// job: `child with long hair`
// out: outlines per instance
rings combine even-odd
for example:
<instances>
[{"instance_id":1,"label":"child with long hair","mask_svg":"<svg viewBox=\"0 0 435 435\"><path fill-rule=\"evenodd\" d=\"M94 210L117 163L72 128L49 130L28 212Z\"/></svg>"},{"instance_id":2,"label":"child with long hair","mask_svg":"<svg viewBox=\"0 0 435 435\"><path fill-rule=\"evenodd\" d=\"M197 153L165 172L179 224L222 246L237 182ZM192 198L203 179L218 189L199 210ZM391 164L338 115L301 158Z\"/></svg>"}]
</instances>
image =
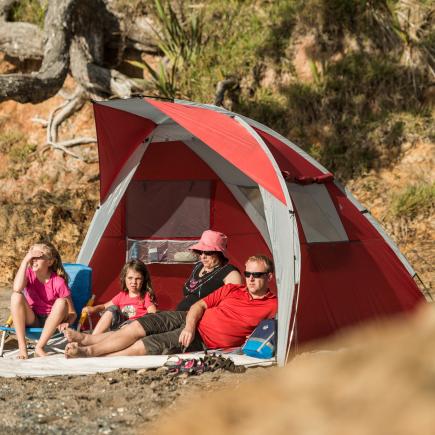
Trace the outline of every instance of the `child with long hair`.
<instances>
[{"instance_id":1,"label":"child with long hair","mask_svg":"<svg viewBox=\"0 0 435 435\"><path fill-rule=\"evenodd\" d=\"M44 347L56 329L63 331L74 322L77 316L72 302L70 289L68 287L68 277L63 267L60 255L56 248L49 242L34 244L24 257L14 279L13 290L11 297L11 313L19 347L19 359L28 359L25 331L25 327L43 327L42 333L35 348L35 356L47 356Z\"/></svg>"},{"instance_id":2,"label":"child with long hair","mask_svg":"<svg viewBox=\"0 0 435 435\"><path fill-rule=\"evenodd\" d=\"M152 286L149 272L145 264L141 260L134 259L127 262L122 269L120 276L120 282L122 290L109 301L103 304L85 307L83 310L91 315L95 313L102 313L101 317L98 322L92 334L94 335L103 333L109 330L115 330L122 326L123 322L134 320L148 313L154 313L157 311L156 304L156 298Z\"/></svg>"}]
</instances>

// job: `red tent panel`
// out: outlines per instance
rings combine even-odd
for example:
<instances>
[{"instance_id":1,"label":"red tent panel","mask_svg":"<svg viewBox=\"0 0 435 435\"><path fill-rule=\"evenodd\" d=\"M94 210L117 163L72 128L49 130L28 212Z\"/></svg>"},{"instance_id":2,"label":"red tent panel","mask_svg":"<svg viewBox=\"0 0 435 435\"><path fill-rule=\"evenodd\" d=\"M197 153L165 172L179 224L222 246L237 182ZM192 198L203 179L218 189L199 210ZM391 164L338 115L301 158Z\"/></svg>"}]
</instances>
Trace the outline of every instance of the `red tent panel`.
<instances>
[{"instance_id":1,"label":"red tent panel","mask_svg":"<svg viewBox=\"0 0 435 435\"><path fill-rule=\"evenodd\" d=\"M119 276L122 268L125 262L126 242L124 238L118 237L110 237L105 234L102 238L90 262L90 266L93 270L93 294L96 294L95 304L99 304L107 302L120 290L120 285Z\"/></svg>"},{"instance_id":2,"label":"red tent panel","mask_svg":"<svg viewBox=\"0 0 435 435\"><path fill-rule=\"evenodd\" d=\"M146 101L156 107L210 147L271 193L285 204L285 197L274 168L268 157L259 144L243 126L226 115L206 109L190 106L185 106L177 104L146 99Z\"/></svg>"},{"instance_id":3,"label":"red tent panel","mask_svg":"<svg viewBox=\"0 0 435 435\"><path fill-rule=\"evenodd\" d=\"M94 112L98 143L98 148L100 172L100 201L103 203L113 182L121 169L132 153L137 147L152 131L155 127L154 123L147 119L103 105L96 103L94 105Z\"/></svg>"},{"instance_id":4,"label":"red tent panel","mask_svg":"<svg viewBox=\"0 0 435 435\"><path fill-rule=\"evenodd\" d=\"M333 182L325 184L329 192L332 200L340 217L347 234L350 240L378 239L382 239L382 237L376 229L354 205L346 196Z\"/></svg>"},{"instance_id":5,"label":"red tent panel","mask_svg":"<svg viewBox=\"0 0 435 435\"><path fill-rule=\"evenodd\" d=\"M341 328L372 318L380 318L388 315L410 310L423 301L423 297L410 276L404 269L397 257L382 239L362 242L318 243L301 245L302 262L299 307L297 317L297 337L300 342L316 339L329 335Z\"/></svg>"},{"instance_id":6,"label":"red tent panel","mask_svg":"<svg viewBox=\"0 0 435 435\"><path fill-rule=\"evenodd\" d=\"M152 143L147 149L135 175L133 180L175 180L204 179L213 181L212 204L212 216L211 229L225 233L228 237L228 255L232 263L242 271L244 270L244 263L248 256L259 253L271 256L270 251L256 228L228 189L209 166L205 163L182 142L166 142L164 143ZM125 237L125 197L115 212L91 261L91 265L97 278L94 283L94 292L97 296L96 303L106 302L120 290L119 281L119 274L124 264L126 248ZM173 309L182 298L182 287L192 269L193 264L150 264L149 267L160 310ZM116 247L117 255L112 255L112 251Z\"/></svg>"},{"instance_id":7,"label":"red tent panel","mask_svg":"<svg viewBox=\"0 0 435 435\"><path fill-rule=\"evenodd\" d=\"M183 143L178 140L173 142L165 142L151 143L145 152L144 157L134 177L135 180L160 180L164 179L173 180L217 180L218 176L211 170L209 166Z\"/></svg>"},{"instance_id":8,"label":"red tent panel","mask_svg":"<svg viewBox=\"0 0 435 435\"><path fill-rule=\"evenodd\" d=\"M323 174L320 170L313 165L302 156L278 139L256 128L255 130L266 143L282 171L288 171L292 177L297 177L301 176L310 177L315 177Z\"/></svg>"}]
</instances>

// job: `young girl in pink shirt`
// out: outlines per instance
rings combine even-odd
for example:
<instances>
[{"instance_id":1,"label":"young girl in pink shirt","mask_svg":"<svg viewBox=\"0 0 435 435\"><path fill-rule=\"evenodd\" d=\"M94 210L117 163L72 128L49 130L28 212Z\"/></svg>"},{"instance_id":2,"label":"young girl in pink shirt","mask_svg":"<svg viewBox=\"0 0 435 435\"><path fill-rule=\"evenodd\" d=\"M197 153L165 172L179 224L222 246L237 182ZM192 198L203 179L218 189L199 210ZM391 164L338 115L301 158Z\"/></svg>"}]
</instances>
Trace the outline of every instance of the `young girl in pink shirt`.
<instances>
[{"instance_id":1,"label":"young girl in pink shirt","mask_svg":"<svg viewBox=\"0 0 435 435\"><path fill-rule=\"evenodd\" d=\"M120 278L122 290L109 301L104 304L83 308L88 314L103 313L95 328L92 335L103 333L110 329L118 329L124 322L134 320L148 313L154 313L157 311L156 306L156 298L152 287L150 275L146 266L141 260L133 259L126 263L121 271Z\"/></svg>"},{"instance_id":2,"label":"young girl in pink shirt","mask_svg":"<svg viewBox=\"0 0 435 435\"><path fill-rule=\"evenodd\" d=\"M20 359L27 359L28 357L25 335L25 328L30 326L44 328L35 348L35 356L45 356L44 347L56 329L63 331L74 322L77 316L72 301L70 291L67 284L68 277L63 267L59 252L52 244L47 242L33 245L23 259L14 279L11 301L11 312L18 342Z\"/></svg>"}]
</instances>

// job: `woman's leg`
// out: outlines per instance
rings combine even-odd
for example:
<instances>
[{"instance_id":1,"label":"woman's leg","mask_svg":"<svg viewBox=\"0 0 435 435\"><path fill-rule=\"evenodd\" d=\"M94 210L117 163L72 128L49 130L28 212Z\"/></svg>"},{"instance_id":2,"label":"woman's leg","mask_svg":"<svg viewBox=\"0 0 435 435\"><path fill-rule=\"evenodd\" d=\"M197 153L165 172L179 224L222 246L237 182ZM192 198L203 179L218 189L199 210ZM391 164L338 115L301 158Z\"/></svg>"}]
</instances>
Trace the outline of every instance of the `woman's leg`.
<instances>
[{"instance_id":1,"label":"woman's leg","mask_svg":"<svg viewBox=\"0 0 435 435\"><path fill-rule=\"evenodd\" d=\"M146 350L143 342L142 339L139 339L130 346L120 351L115 352L104 355L106 356L141 356L146 355Z\"/></svg>"},{"instance_id":2,"label":"woman's leg","mask_svg":"<svg viewBox=\"0 0 435 435\"><path fill-rule=\"evenodd\" d=\"M67 345L65 349L65 356L68 358L73 358L81 356L86 356L90 357L97 356L101 356L124 350L145 336L145 331L138 321L134 321L121 329L113 332L95 336L87 336L93 339L103 337L104 339L94 344L88 344L73 342Z\"/></svg>"},{"instance_id":3,"label":"woman's leg","mask_svg":"<svg viewBox=\"0 0 435 435\"><path fill-rule=\"evenodd\" d=\"M105 311L104 313L99 320L95 328L92 333L92 335L102 334L103 333L108 331L112 323L113 315L114 314L110 311Z\"/></svg>"},{"instance_id":4,"label":"woman's leg","mask_svg":"<svg viewBox=\"0 0 435 435\"><path fill-rule=\"evenodd\" d=\"M43 349L46 344L50 338L56 330L60 323L67 318L68 312L68 304L65 298L58 298L55 302L50 313L47 318L42 332L40 337L35 347L35 356L46 356L47 354Z\"/></svg>"},{"instance_id":5,"label":"woman's leg","mask_svg":"<svg viewBox=\"0 0 435 435\"><path fill-rule=\"evenodd\" d=\"M65 338L67 338L68 343L75 342L83 346L86 346L98 343L104 340L109 336L113 334L116 331L110 331L96 335L94 335L82 332L76 331L73 329L69 328L64 331Z\"/></svg>"},{"instance_id":6,"label":"woman's leg","mask_svg":"<svg viewBox=\"0 0 435 435\"><path fill-rule=\"evenodd\" d=\"M22 293L13 292L11 296L11 312L13 323L16 333L18 343L19 351L19 359L27 359L28 357L26 341L25 334L25 330L26 326L34 325L36 322L36 317L30 306Z\"/></svg>"}]
</instances>

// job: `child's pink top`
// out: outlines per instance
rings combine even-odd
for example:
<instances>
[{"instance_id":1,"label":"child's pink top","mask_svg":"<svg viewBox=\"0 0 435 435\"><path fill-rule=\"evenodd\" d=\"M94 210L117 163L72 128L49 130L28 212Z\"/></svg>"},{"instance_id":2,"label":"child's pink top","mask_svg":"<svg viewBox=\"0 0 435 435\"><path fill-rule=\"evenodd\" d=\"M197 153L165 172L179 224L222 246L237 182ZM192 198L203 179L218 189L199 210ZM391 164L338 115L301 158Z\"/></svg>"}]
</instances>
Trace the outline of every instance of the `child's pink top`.
<instances>
[{"instance_id":1,"label":"child's pink top","mask_svg":"<svg viewBox=\"0 0 435 435\"><path fill-rule=\"evenodd\" d=\"M39 315L47 315L50 313L56 299L68 297L71 293L63 278L62 278L53 272L48 280L45 284L38 280L34 271L30 267L26 271L27 285L25 289L25 296L27 301L34 312Z\"/></svg>"},{"instance_id":2,"label":"child's pink top","mask_svg":"<svg viewBox=\"0 0 435 435\"><path fill-rule=\"evenodd\" d=\"M145 298L141 299L139 296L131 298L128 293L122 291L112 298L112 303L120 308L123 315L128 319L133 320L143 316L148 313L146 309L153 304L148 293L145 294Z\"/></svg>"}]
</instances>

